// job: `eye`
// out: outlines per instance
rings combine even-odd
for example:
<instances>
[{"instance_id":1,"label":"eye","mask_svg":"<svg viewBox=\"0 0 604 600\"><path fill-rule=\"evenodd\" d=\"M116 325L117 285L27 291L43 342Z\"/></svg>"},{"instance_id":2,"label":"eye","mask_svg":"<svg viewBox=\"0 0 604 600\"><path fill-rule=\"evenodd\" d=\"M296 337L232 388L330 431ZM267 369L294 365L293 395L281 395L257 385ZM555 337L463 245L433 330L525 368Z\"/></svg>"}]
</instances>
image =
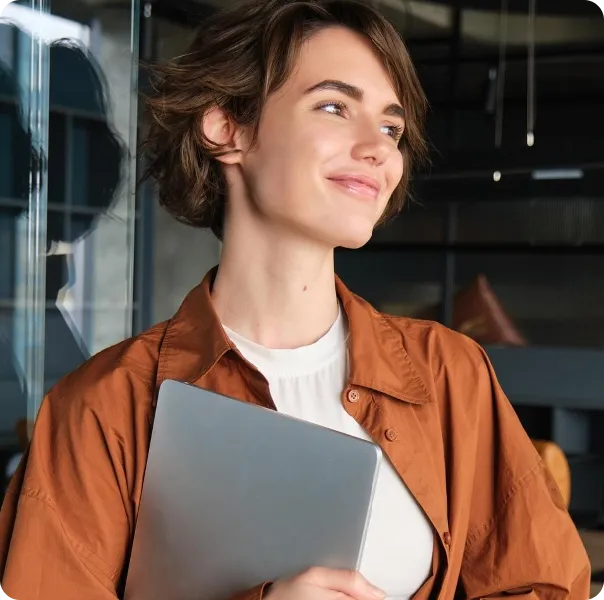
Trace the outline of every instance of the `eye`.
<instances>
[{"instance_id":1,"label":"eye","mask_svg":"<svg viewBox=\"0 0 604 600\"><path fill-rule=\"evenodd\" d=\"M401 140L403 133L404 129L402 126L394 125L384 125L381 129L388 135L394 139L397 143Z\"/></svg>"},{"instance_id":2,"label":"eye","mask_svg":"<svg viewBox=\"0 0 604 600\"><path fill-rule=\"evenodd\" d=\"M333 101L331 102L326 102L321 104L316 108L328 113L336 115L341 116L346 107L345 103Z\"/></svg>"}]
</instances>

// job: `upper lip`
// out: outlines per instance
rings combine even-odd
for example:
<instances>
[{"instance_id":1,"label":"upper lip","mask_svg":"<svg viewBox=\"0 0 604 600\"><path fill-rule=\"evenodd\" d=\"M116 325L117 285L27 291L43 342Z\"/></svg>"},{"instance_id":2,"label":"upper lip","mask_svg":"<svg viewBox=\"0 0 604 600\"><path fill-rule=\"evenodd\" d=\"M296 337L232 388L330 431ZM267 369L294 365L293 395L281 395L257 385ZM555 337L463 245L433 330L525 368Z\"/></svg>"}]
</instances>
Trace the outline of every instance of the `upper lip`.
<instances>
[{"instance_id":1,"label":"upper lip","mask_svg":"<svg viewBox=\"0 0 604 600\"><path fill-rule=\"evenodd\" d=\"M353 173L343 173L341 174L333 175L328 177L329 179L334 180L343 181L341 180L357 182L357 183L370 187L374 189L378 192L381 190L381 186L380 182L373 178L369 176L363 174Z\"/></svg>"}]
</instances>

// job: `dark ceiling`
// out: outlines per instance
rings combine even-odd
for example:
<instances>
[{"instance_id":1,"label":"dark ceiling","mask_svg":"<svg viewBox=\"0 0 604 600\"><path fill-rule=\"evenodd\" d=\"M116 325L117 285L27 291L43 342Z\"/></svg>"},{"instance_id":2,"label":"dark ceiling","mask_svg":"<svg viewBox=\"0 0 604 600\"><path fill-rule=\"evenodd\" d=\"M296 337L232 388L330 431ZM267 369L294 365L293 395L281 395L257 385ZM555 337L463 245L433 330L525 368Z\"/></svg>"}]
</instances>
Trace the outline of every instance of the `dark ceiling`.
<instances>
[{"instance_id":1,"label":"dark ceiling","mask_svg":"<svg viewBox=\"0 0 604 600\"><path fill-rule=\"evenodd\" d=\"M588 0L542 0L537 2L538 12L544 15L558 15L602 17L602 13L598 7ZM504 0L431 0L429 1L453 7L457 6L479 10L492 11L500 11ZM507 4L509 12L522 13L527 13L529 10L529 0L507 0Z\"/></svg>"}]
</instances>

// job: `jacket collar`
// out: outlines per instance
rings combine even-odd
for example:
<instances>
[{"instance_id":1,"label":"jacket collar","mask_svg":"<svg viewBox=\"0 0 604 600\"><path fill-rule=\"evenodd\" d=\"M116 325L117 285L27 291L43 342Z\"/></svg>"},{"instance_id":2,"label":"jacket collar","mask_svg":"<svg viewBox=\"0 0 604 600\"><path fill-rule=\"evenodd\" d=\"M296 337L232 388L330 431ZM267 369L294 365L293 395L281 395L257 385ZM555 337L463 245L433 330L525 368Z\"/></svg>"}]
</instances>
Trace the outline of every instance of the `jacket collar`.
<instances>
[{"instance_id":1,"label":"jacket collar","mask_svg":"<svg viewBox=\"0 0 604 600\"><path fill-rule=\"evenodd\" d=\"M350 383L414 404L423 404L432 400L429 391L418 375L405 349L403 333L391 323L389 319L353 293L336 276L336 290L347 317L350 331ZM215 366L224 354L235 348L224 331L212 304L210 290L217 271L215 266L205 277L201 283L188 294L175 316L168 323L160 350L156 383L157 389L166 378L193 383Z\"/></svg>"}]
</instances>

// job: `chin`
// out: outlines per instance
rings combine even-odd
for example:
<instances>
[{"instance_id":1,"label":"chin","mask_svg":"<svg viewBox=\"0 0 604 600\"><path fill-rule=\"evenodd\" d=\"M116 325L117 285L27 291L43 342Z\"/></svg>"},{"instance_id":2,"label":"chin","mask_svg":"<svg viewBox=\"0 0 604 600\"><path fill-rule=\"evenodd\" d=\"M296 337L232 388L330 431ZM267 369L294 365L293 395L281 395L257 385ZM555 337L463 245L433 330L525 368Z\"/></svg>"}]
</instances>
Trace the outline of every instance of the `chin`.
<instances>
[{"instance_id":1,"label":"chin","mask_svg":"<svg viewBox=\"0 0 604 600\"><path fill-rule=\"evenodd\" d=\"M336 246L343 248L352 250L361 248L369 242L370 237L362 240L348 240L341 243Z\"/></svg>"},{"instance_id":2,"label":"chin","mask_svg":"<svg viewBox=\"0 0 604 600\"><path fill-rule=\"evenodd\" d=\"M321 222L314 220L306 223L303 229L306 235L323 245L332 248L358 249L367 244L371 238L373 234L375 223L373 219L364 217L360 218L354 218L349 214L347 219L339 216L323 216Z\"/></svg>"},{"instance_id":3,"label":"chin","mask_svg":"<svg viewBox=\"0 0 604 600\"><path fill-rule=\"evenodd\" d=\"M373 233L373 225L369 225L362 227L356 227L338 228L338 230L332 233L334 241L334 247L340 247L348 249L357 249L362 247L370 241Z\"/></svg>"}]
</instances>

